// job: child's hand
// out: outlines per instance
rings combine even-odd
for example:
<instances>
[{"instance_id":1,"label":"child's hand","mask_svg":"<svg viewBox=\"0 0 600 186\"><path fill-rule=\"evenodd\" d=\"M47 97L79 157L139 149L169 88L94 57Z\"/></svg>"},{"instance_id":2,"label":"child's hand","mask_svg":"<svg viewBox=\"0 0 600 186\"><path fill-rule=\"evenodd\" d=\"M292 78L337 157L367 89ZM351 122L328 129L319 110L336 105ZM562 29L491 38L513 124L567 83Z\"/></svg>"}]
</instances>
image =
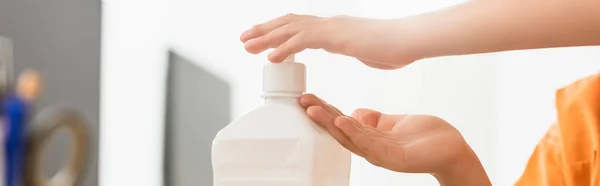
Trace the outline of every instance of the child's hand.
<instances>
[{"instance_id":1,"label":"child's hand","mask_svg":"<svg viewBox=\"0 0 600 186\"><path fill-rule=\"evenodd\" d=\"M288 56L302 51L309 48L314 49L323 49L329 52L355 57L370 67L382 69L394 69L402 67L411 63L417 59L407 46L404 38L399 38L403 35L399 28L400 25L397 20L368 19L345 16L327 17L320 17L305 15L297 15L289 14L255 26L249 30L243 33L240 39L245 45L247 51L255 54L260 53L270 48L276 48L269 56L269 60L273 62L281 62Z\"/></svg>"},{"instance_id":2,"label":"child's hand","mask_svg":"<svg viewBox=\"0 0 600 186\"><path fill-rule=\"evenodd\" d=\"M425 115L387 115L373 110L359 109L354 112L351 117L345 116L335 108L313 95L308 94L300 98L300 103L310 118L323 127L338 141L346 148L377 166L399 172L416 173L429 173L433 175L444 185L474 185L481 186L490 184L486 174L477 157L466 142L458 130L445 121L437 117Z\"/></svg>"}]
</instances>

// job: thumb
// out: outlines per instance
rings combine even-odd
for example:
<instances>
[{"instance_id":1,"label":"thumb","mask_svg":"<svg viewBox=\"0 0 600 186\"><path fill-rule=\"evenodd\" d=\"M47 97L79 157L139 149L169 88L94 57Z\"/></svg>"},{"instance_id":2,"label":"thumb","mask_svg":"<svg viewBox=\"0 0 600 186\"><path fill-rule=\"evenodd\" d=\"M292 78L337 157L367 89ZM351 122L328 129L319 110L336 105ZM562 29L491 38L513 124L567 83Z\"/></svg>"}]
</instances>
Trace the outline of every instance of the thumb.
<instances>
[{"instance_id":1,"label":"thumb","mask_svg":"<svg viewBox=\"0 0 600 186\"><path fill-rule=\"evenodd\" d=\"M334 121L335 126L339 128L354 144L358 148L364 153L364 157L371 163L377 166L382 166L382 163L384 163L387 151L384 138L385 138L385 134L370 126L360 124L355 120L349 117L345 116L340 116L342 117L337 117Z\"/></svg>"}]
</instances>

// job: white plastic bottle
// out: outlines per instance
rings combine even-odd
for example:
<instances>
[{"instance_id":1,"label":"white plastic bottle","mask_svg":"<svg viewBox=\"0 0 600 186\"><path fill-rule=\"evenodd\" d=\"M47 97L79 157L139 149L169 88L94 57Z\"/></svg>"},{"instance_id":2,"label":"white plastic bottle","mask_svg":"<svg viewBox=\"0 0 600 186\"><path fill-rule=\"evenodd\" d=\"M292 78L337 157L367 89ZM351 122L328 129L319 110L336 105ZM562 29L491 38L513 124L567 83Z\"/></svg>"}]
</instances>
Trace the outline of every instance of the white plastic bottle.
<instances>
[{"instance_id":1,"label":"white plastic bottle","mask_svg":"<svg viewBox=\"0 0 600 186\"><path fill-rule=\"evenodd\" d=\"M303 64L294 62L294 57L290 56L281 64L267 64L264 68L263 96L265 104L236 120L220 131L215 137L212 147L212 162L214 178L214 186L348 186L350 171L350 153L331 137L328 132L314 123L306 116L305 111L298 105L298 99L305 91L305 68Z\"/></svg>"}]
</instances>

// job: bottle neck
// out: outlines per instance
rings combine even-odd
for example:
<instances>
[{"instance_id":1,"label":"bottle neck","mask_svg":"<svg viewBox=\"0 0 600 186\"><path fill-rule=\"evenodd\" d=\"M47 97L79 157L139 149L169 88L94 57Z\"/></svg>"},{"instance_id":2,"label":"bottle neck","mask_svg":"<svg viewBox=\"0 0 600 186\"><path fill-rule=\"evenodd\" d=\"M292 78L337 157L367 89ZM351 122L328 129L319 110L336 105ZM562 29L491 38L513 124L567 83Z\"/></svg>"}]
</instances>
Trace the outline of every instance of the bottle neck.
<instances>
[{"instance_id":1,"label":"bottle neck","mask_svg":"<svg viewBox=\"0 0 600 186\"><path fill-rule=\"evenodd\" d=\"M293 92L266 92L261 96L265 99L265 103L277 103L294 104L298 104L298 98L304 93L295 91Z\"/></svg>"}]
</instances>

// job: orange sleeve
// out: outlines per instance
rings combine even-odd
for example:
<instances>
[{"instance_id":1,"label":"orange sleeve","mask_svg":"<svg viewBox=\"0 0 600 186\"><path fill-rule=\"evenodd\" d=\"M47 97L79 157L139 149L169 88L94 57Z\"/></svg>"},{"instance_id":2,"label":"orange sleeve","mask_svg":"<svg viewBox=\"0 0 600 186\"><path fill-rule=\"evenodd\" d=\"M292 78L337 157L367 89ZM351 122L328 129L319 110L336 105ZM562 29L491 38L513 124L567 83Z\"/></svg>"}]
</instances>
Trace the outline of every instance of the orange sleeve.
<instances>
[{"instance_id":1,"label":"orange sleeve","mask_svg":"<svg viewBox=\"0 0 600 186\"><path fill-rule=\"evenodd\" d=\"M558 118L558 123L552 126L548 132L540 142L533 153L521 178L516 182L516 186L600 186L600 166L598 162L598 151L600 144L600 75L596 75L578 81L556 92L556 106Z\"/></svg>"},{"instance_id":2,"label":"orange sleeve","mask_svg":"<svg viewBox=\"0 0 600 186\"><path fill-rule=\"evenodd\" d=\"M562 149L560 145L560 136L557 124L553 125L536 147L528 162L525 172L519 181L514 185L521 186L559 186L566 185L562 170L563 170L562 154Z\"/></svg>"}]
</instances>

